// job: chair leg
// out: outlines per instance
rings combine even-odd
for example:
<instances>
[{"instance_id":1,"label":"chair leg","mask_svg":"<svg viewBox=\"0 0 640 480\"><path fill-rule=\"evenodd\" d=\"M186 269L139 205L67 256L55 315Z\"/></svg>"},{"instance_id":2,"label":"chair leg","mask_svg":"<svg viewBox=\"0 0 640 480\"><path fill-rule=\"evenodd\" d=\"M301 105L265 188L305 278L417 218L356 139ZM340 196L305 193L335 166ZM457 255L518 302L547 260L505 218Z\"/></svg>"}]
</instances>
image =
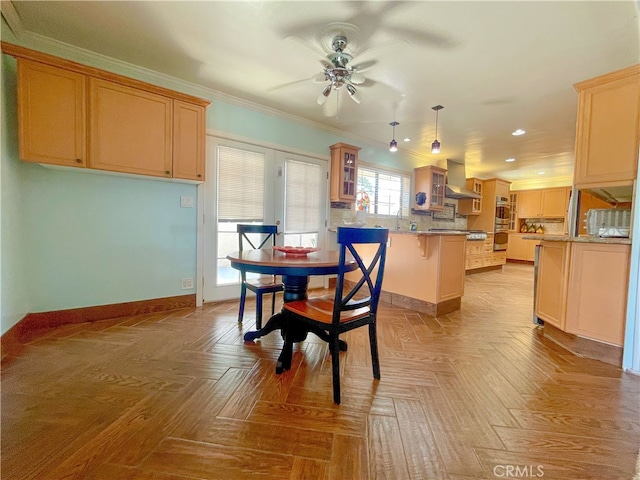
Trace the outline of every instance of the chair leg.
<instances>
[{"instance_id":1,"label":"chair leg","mask_svg":"<svg viewBox=\"0 0 640 480\"><path fill-rule=\"evenodd\" d=\"M381 378L380 374L380 370L378 352L376 327L376 323L369 323L369 329L370 345L372 361L373 373L374 378L379 380Z\"/></svg>"},{"instance_id":2,"label":"chair leg","mask_svg":"<svg viewBox=\"0 0 640 480\"><path fill-rule=\"evenodd\" d=\"M332 362L333 390L333 396L335 404L340 404L341 400L340 381L340 376L339 355L340 351L339 344L339 339L337 334L331 336L329 346L331 354Z\"/></svg>"},{"instance_id":3,"label":"chair leg","mask_svg":"<svg viewBox=\"0 0 640 480\"><path fill-rule=\"evenodd\" d=\"M262 299L263 295L260 293L256 293L256 329L259 330L262 328Z\"/></svg>"},{"instance_id":4,"label":"chair leg","mask_svg":"<svg viewBox=\"0 0 640 480\"><path fill-rule=\"evenodd\" d=\"M246 287L243 282L241 286L241 293L240 298L239 309L238 322L242 324L243 318L246 295Z\"/></svg>"}]
</instances>

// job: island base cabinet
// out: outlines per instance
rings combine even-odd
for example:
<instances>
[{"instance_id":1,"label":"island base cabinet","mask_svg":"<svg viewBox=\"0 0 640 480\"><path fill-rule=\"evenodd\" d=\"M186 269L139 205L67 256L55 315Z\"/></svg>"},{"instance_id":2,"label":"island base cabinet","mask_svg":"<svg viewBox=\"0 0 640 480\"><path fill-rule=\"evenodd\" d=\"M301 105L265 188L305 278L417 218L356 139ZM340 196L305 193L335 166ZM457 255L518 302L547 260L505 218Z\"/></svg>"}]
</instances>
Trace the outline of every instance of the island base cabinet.
<instances>
[{"instance_id":1,"label":"island base cabinet","mask_svg":"<svg viewBox=\"0 0 640 480\"><path fill-rule=\"evenodd\" d=\"M576 244L572 248L571 260L570 287L567 310L566 332L618 346L623 346L625 324L630 258L630 245Z\"/></svg>"},{"instance_id":2,"label":"island base cabinet","mask_svg":"<svg viewBox=\"0 0 640 480\"><path fill-rule=\"evenodd\" d=\"M381 301L435 316L445 314L459 309L464 291L466 237L462 235L440 235L396 234L390 233L390 242L387 252ZM360 278L356 273L346 274L347 280L354 282ZM372 257L375 251L371 249L364 255ZM361 245L358 250L366 253L366 245Z\"/></svg>"}]
</instances>

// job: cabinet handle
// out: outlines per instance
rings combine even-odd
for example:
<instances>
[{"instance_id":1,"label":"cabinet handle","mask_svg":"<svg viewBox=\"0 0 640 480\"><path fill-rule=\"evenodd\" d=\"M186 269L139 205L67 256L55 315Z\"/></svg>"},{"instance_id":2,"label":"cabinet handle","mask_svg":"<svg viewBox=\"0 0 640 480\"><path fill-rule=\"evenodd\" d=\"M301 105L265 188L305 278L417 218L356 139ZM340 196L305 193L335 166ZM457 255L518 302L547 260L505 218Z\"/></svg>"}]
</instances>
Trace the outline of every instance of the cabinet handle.
<instances>
[{"instance_id":1,"label":"cabinet handle","mask_svg":"<svg viewBox=\"0 0 640 480\"><path fill-rule=\"evenodd\" d=\"M201 174L197 174L197 177L200 178L203 176Z\"/></svg>"},{"instance_id":2,"label":"cabinet handle","mask_svg":"<svg viewBox=\"0 0 640 480\"><path fill-rule=\"evenodd\" d=\"M172 173L168 170L166 171L165 172L166 175L170 175Z\"/></svg>"},{"instance_id":3,"label":"cabinet handle","mask_svg":"<svg viewBox=\"0 0 640 480\"><path fill-rule=\"evenodd\" d=\"M78 159L77 157L76 162L80 164L83 163L83 160L79 158Z\"/></svg>"}]
</instances>

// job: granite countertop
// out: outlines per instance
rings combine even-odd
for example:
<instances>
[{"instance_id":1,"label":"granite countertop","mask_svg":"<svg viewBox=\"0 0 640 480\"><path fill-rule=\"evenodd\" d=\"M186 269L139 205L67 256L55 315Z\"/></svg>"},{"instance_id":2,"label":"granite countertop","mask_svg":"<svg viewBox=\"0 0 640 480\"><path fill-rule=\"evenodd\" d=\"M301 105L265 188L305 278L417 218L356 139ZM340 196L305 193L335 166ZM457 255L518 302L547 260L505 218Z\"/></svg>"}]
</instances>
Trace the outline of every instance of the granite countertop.
<instances>
[{"instance_id":1,"label":"granite countertop","mask_svg":"<svg viewBox=\"0 0 640 480\"><path fill-rule=\"evenodd\" d=\"M589 236L570 237L566 235L556 235L534 234L525 234L522 239L529 240L554 241L561 242L593 243L604 244L630 244L632 243L630 238L620 238L612 237L608 238Z\"/></svg>"}]
</instances>

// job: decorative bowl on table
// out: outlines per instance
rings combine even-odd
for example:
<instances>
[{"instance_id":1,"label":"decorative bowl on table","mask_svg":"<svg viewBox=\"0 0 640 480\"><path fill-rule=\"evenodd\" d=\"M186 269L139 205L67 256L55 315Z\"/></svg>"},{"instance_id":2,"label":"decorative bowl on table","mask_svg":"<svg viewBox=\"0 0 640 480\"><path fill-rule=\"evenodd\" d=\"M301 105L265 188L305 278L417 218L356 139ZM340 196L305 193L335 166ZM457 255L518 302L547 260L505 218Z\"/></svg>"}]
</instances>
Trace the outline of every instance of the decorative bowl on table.
<instances>
[{"instance_id":1,"label":"decorative bowl on table","mask_svg":"<svg viewBox=\"0 0 640 480\"><path fill-rule=\"evenodd\" d=\"M272 250L278 251L283 253L287 256L301 257L306 256L310 253L315 252L321 250L320 248L309 247L291 246L274 246Z\"/></svg>"}]
</instances>

